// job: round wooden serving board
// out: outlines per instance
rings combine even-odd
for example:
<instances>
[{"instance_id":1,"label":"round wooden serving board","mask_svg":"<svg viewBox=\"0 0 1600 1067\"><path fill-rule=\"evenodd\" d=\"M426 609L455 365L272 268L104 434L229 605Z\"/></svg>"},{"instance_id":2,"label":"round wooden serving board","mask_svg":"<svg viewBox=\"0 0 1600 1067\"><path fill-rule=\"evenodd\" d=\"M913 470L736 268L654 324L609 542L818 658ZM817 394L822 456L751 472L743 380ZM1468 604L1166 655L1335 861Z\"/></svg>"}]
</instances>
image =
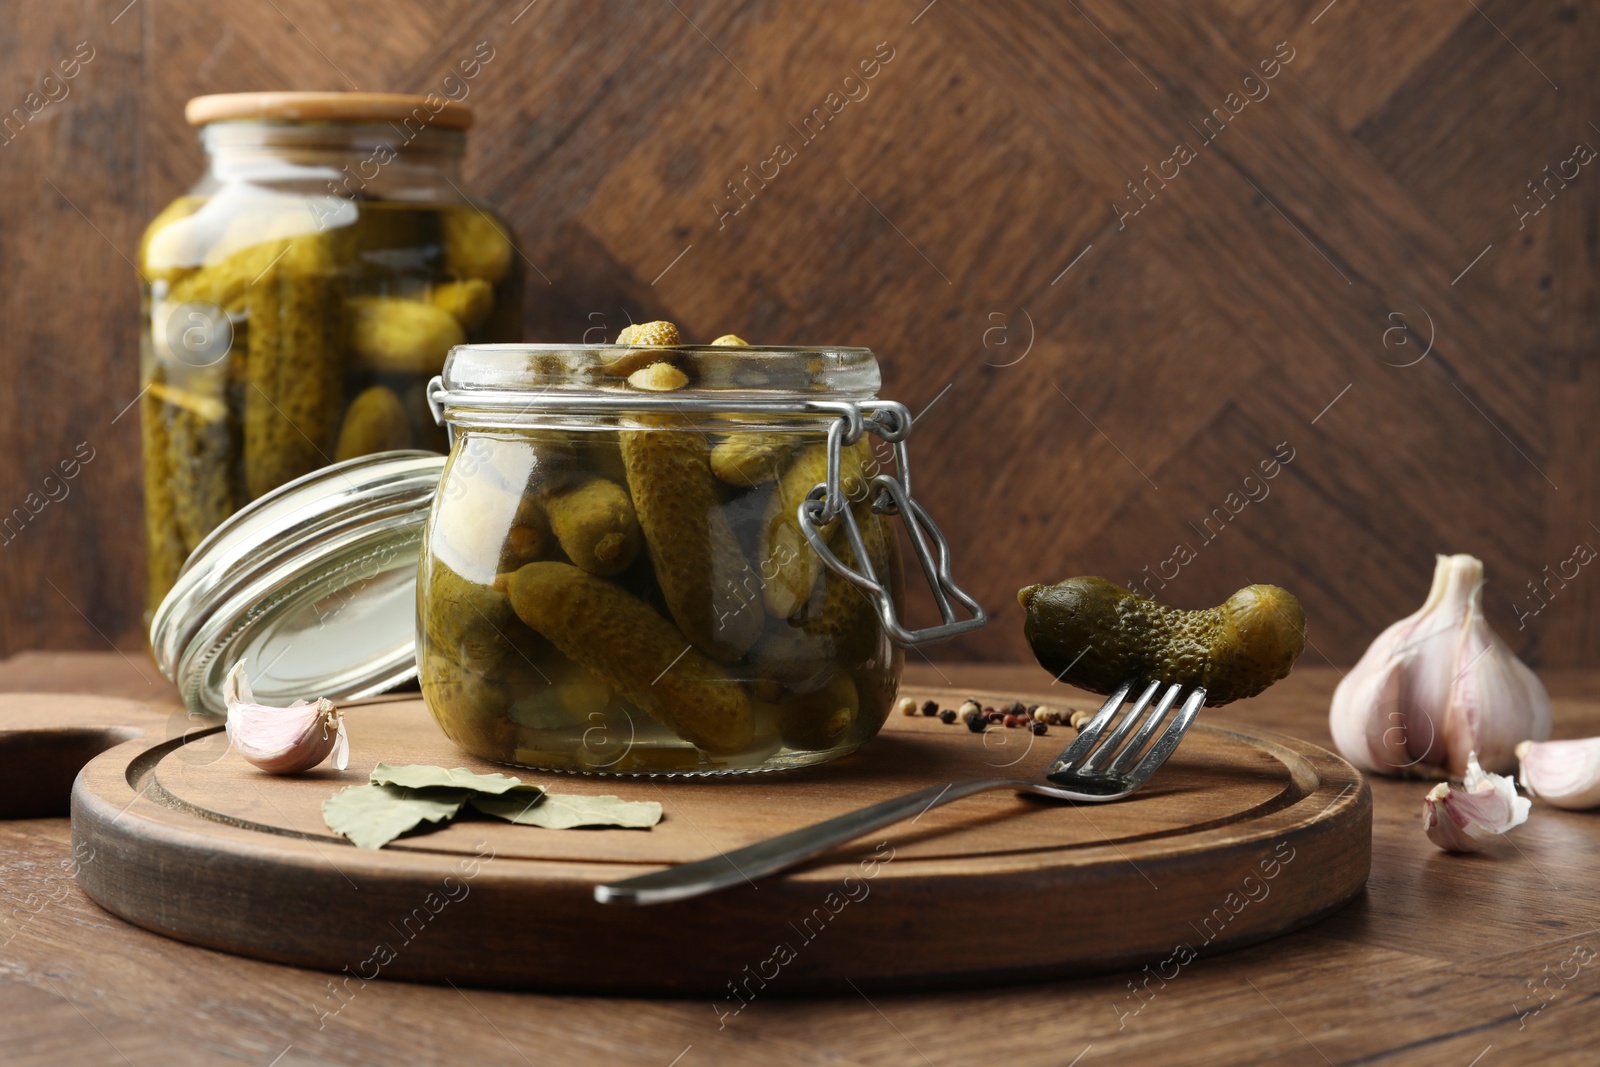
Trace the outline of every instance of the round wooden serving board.
<instances>
[{"instance_id":1,"label":"round wooden serving board","mask_svg":"<svg viewBox=\"0 0 1600 1067\"><path fill-rule=\"evenodd\" d=\"M934 718L893 716L880 736L855 755L806 771L709 779L603 778L511 772L559 791L661 801L666 816L655 829L550 831L470 816L375 851L357 849L324 827L320 804L342 785L364 782L376 761L503 769L463 754L441 735L418 698L347 707L352 766L289 778L265 776L227 750L225 734L183 731L193 723L128 702L72 696L0 696L0 741L14 761L28 750L105 749L77 775L70 802L81 884L107 910L156 932L221 950L342 973L349 989L377 976L557 991L698 993L730 1013L752 997L865 988L903 988L1013 981L1188 959L1265 939L1324 917L1362 890L1370 865L1371 794L1358 772L1334 755L1300 740L1202 721L1171 760L1136 797L1106 805L1066 805L999 791L935 809L788 874L689 902L638 908L595 903L594 885L727 850L935 782L1039 772L1073 737L1069 727L1038 737L1016 729L977 734ZM953 706L965 693L909 691Z\"/></svg>"}]
</instances>

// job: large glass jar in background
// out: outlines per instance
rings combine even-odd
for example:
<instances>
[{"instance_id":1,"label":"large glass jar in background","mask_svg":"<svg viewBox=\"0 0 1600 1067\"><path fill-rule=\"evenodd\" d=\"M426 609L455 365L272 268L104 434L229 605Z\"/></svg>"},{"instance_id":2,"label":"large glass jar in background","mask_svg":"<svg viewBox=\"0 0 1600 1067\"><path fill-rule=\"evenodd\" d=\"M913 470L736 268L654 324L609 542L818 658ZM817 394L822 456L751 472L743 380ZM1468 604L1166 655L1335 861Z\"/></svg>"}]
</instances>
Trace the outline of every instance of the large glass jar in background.
<instances>
[{"instance_id":1,"label":"large glass jar in background","mask_svg":"<svg viewBox=\"0 0 1600 1067\"><path fill-rule=\"evenodd\" d=\"M478 757L537 768L612 773L714 773L805 766L850 752L880 730L893 700L904 657L880 622L879 603L902 603L900 562L893 517L874 510L872 480L879 461L866 434L846 445L840 415L872 400L880 382L876 361L868 350L675 346L669 349L497 344L455 350L435 397L455 436L426 532L418 589L418 651L423 695L445 734ZM825 544L845 566L874 577L883 592L878 601L826 566L802 532L796 512L815 487L828 481L830 429L836 434L839 487L867 560L861 559L843 513L820 528Z\"/></svg>"},{"instance_id":2,"label":"large glass jar in background","mask_svg":"<svg viewBox=\"0 0 1600 1067\"><path fill-rule=\"evenodd\" d=\"M487 206L464 193L460 171L471 110L439 98L349 93L251 93L195 98L185 111L206 152L207 173L151 223L139 248L144 315L141 356L149 611L163 598L189 553L221 520L266 491L337 460L398 448L446 449L446 439L428 411L426 387L456 343L515 339L521 331L522 262L510 230Z\"/></svg>"}]
</instances>

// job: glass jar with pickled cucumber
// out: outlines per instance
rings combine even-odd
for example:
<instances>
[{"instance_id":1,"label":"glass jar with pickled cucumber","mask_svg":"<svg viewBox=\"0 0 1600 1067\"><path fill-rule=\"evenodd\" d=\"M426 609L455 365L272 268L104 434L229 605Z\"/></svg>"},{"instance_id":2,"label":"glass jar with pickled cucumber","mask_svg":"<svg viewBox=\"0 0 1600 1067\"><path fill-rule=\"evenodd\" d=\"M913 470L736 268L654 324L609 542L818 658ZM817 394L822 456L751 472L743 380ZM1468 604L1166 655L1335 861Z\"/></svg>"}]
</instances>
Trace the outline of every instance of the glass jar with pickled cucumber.
<instances>
[{"instance_id":1,"label":"glass jar with pickled cucumber","mask_svg":"<svg viewBox=\"0 0 1600 1067\"><path fill-rule=\"evenodd\" d=\"M138 249L143 301L141 361L149 610L168 592L189 553L227 516L264 493L336 461L397 448L446 449L446 437L429 412L425 389L452 346L468 342L513 340L520 334L524 261L509 229L486 205L464 193L460 171L470 110L441 98L348 93L250 93L195 98L186 115L199 129L208 168L199 182L152 221Z\"/></svg>"},{"instance_id":2,"label":"glass jar with pickled cucumber","mask_svg":"<svg viewBox=\"0 0 1600 1067\"><path fill-rule=\"evenodd\" d=\"M533 768L613 774L710 774L801 767L850 753L878 732L893 702L906 645L938 640L983 624L982 609L950 581L947 549L932 523L906 492L904 439L911 421L903 405L877 400L878 366L864 348L752 348L737 343L707 345L476 345L455 349L429 397L454 439L426 529L418 586L418 661L423 695L444 733L475 756ZM945 621L913 632L902 627L901 551L896 515L903 519Z\"/></svg>"}]
</instances>

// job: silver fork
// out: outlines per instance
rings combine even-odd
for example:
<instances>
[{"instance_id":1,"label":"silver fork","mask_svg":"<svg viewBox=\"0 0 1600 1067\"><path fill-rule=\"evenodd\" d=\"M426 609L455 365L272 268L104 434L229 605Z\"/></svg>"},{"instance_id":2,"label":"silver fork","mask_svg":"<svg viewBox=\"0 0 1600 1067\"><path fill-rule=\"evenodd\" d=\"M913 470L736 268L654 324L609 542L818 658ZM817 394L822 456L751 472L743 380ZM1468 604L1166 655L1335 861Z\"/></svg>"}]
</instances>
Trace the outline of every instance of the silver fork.
<instances>
[{"instance_id":1,"label":"silver fork","mask_svg":"<svg viewBox=\"0 0 1600 1067\"><path fill-rule=\"evenodd\" d=\"M1118 800L1136 791L1172 755L1207 697L1203 687L1191 690L1174 719L1149 743L1183 693L1183 687L1172 683L1152 705L1161 682L1152 680L1121 716L1133 683L1121 685L1038 780L982 779L932 786L717 856L595 887L595 898L598 902L643 905L683 900L748 882L788 869L864 834L953 801L985 791L1011 789L1063 800L1100 803Z\"/></svg>"}]
</instances>

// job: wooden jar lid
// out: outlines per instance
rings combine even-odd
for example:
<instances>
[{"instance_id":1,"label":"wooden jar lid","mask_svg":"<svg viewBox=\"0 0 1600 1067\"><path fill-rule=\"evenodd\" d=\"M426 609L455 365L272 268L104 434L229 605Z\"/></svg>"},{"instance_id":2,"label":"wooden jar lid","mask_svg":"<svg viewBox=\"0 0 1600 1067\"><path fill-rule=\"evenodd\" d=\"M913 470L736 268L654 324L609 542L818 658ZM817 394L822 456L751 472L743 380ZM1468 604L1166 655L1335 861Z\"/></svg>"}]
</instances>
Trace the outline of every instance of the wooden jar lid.
<instances>
[{"instance_id":1,"label":"wooden jar lid","mask_svg":"<svg viewBox=\"0 0 1600 1067\"><path fill-rule=\"evenodd\" d=\"M316 91L312 92L252 92L206 95L189 100L184 111L189 124L198 126L217 121L238 120L268 120L340 122L404 121L420 110L430 126L463 130L472 124L471 108L433 94L421 95L357 92Z\"/></svg>"}]
</instances>

